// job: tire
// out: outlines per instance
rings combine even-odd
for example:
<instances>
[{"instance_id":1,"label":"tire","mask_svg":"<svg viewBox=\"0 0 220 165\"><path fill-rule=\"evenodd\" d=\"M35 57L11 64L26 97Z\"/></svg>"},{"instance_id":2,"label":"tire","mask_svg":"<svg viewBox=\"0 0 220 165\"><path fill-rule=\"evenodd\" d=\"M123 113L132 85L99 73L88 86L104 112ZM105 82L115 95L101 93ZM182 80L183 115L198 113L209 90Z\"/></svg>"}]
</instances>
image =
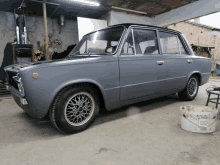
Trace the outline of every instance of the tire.
<instances>
[{"instance_id":1,"label":"tire","mask_svg":"<svg viewBox=\"0 0 220 165\"><path fill-rule=\"evenodd\" d=\"M194 75L190 77L185 88L184 89L184 90L178 93L179 99L185 101L189 101L194 100L197 95L199 87L199 82L197 76Z\"/></svg>"},{"instance_id":2,"label":"tire","mask_svg":"<svg viewBox=\"0 0 220 165\"><path fill-rule=\"evenodd\" d=\"M71 134L75 133L80 132L86 129L93 123L99 112L100 105L99 102L98 96L95 90L91 87L86 87L82 86L84 87L79 87L69 88L65 89L59 93L54 102L51 108L49 113L50 119L54 127L60 131L64 133Z\"/></svg>"}]
</instances>

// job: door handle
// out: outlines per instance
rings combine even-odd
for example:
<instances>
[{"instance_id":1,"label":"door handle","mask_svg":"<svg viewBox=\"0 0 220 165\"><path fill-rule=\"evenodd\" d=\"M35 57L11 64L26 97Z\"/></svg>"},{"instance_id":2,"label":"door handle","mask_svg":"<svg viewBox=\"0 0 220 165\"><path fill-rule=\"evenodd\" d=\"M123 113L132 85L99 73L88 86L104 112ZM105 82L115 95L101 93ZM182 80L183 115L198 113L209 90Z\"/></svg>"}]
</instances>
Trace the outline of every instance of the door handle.
<instances>
[{"instance_id":1,"label":"door handle","mask_svg":"<svg viewBox=\"0 0 220 165\"><path fill-rule=\"evenodd\" d=\"M192 63L194 61L192 60L187 60L188 63Z\"/></svg>"},{"instance_id":2,"label":"door handle","mask_svg":"<svg viewBox=\"0 0 220 165\"><path fill-rule=\"evenodd\" d=\"M164 64L164 61L157 61L157 64L160 65Z\"/></svg>"}]
</instances>

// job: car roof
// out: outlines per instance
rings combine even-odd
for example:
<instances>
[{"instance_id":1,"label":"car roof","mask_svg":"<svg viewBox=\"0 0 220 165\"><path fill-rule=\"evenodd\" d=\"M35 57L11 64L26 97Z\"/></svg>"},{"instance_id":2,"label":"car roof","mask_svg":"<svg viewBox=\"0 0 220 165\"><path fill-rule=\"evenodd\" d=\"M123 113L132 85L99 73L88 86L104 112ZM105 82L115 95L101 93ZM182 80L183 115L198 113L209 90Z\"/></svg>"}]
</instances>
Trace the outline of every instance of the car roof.
<instances>
[{"instance_id":1,"label":"car roof","mask_svg":"<svg viewBox=\"0 0 220 165\"><path fill-rule=\"evenodd\" d=\"M160 30L158 29L171 32L180 33L181 35L181 32L174 30L161 27L157 26L142 24L128 23L124 23L122 24L117 24L109 26L108 27L96 30L85 35L85 36L89 34L93 33L97 31L107 29L112 27L116 27L119 26L117 27L124 26L127 30L130 26L134 26L149 27L154 28Z\"/></svg>"},{"instance_id":2,"label":"car roof","mask_svg":"<svg viewBox=\"0 0 220 165\"><path fill-rule=\"evenodd\" d=\"M112 27L119 26L123 26L127 28L129 28L131 26L137 26L146 27L150 27L158 29L172 31L177 33L181 33L181 32L174 30L162 27L150 25L143 24L129 23L124 23L122 24L118 24L110 26L107 28Z\"/></svg>"}]
</instances>

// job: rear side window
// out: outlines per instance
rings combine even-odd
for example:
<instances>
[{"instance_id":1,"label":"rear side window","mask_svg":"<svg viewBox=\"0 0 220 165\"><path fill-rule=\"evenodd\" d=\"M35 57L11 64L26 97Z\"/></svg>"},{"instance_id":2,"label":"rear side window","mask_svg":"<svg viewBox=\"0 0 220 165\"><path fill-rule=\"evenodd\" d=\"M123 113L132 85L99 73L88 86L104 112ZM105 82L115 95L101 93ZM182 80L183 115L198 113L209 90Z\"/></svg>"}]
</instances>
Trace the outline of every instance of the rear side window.
<instances>
[{"instance_id":1,"label":"rear side window","mask_svg":"<svg viewBox=\"0 0 220 165\"><path fill-rule=\"evenodd\" d=\"M177 36L174 34L166 33L162 32L158 33L160 34L160 41L162 49L163 54L179 54L179 50Z\"/></svg>"},{"instance_id":2,"label":"rear side window","mask_svg":"<svg viewBox=\"0 0 220 165\"><path fill-rule=\"evenodd\" d=\"M182 43L179 38L176 34L174 34L163 32L159 32L160 36L160 41L163 55L164 54L187 54L184 47L183 47Z\"/></svg>"}]
</instances>

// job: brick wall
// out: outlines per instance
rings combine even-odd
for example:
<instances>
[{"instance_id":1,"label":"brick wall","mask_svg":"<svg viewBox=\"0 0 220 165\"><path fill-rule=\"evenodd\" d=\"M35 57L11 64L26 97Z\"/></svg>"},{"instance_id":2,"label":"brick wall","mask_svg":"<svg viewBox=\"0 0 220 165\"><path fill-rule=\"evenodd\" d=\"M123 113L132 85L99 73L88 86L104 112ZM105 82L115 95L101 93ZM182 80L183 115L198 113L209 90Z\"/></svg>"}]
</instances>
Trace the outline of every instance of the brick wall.
<instances>
[{"instance_id":1,"label":"brick wall","mask_svg":"<svg viewBox=\"0 0 220 165\"><path fill-rule=\"evenodd\" d=\"M212 68L214 67L215 63L216 62L220 62L220 37L219 37L216 35L212 35L212 29L195 25L185 22L180 22L182 23L178 23L175 25L171 25L167 27L170 29L176 30L181 32L185 35L188 40L190 44L205 46L215 47L215 49L212 49L211 53L212 57Z\"/></svg>"}]
</instances>

